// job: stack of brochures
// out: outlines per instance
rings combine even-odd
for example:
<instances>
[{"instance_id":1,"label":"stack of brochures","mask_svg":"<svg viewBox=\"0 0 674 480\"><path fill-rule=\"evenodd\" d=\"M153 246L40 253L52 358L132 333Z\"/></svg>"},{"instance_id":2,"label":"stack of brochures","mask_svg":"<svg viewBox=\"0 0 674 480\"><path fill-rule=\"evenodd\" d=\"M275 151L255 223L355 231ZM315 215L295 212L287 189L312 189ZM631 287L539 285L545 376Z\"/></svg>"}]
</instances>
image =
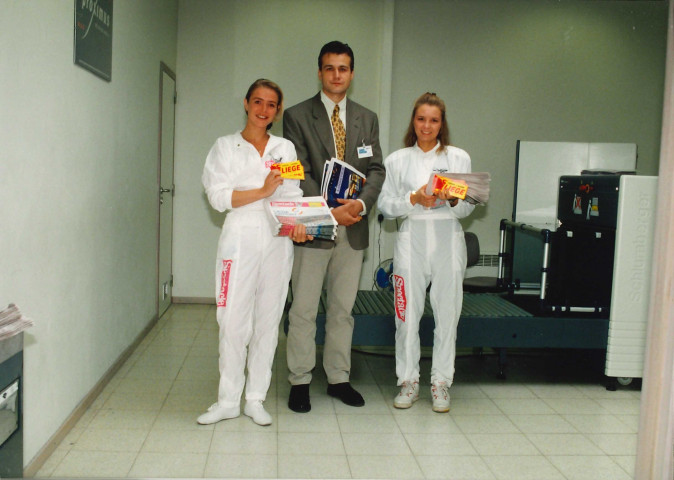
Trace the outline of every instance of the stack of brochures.
<instances>
[{"instance_id":1,"label":"stack of brochures","mask_svg":"<svg viewBox=\"0 0 674 480\"><path fill-rule=\"evenodd\" d=\"M325 163L322 177L321 192L329 207L333 208L341 205L336 199L356 199L362 190L366 179L365 175L347 163L336 158L332 158Z\"/></svg>"},{"instance_id":2,"label":"stack of brochures","mask_svg":"<svg viewBox=\"0 0 674 480\"><path fill-rule=\"evenodd\" d=\"M426 190L426 194L430 195L439 193L443 188L447 188L452 196L462 199L474 205L486 205L489 199L490 185L490 174L486 172L464 173L457 173L439 172L435 171L431 173Z\"/></svg>"},{"instance_id":3,"label":"stack of brochures","mask_svg":"<svg viewBox=\"0 0 674 480\"><path fill-rule=\"evenodd\" d=\"M294 199L282 199L266 200L265 205L275 236L288 236L296 224L304 224L308 235L323 239L334 240L337 232L337 223L332 214L325 199L319 196L305 197Z\"/></svg>"}]
</instances>

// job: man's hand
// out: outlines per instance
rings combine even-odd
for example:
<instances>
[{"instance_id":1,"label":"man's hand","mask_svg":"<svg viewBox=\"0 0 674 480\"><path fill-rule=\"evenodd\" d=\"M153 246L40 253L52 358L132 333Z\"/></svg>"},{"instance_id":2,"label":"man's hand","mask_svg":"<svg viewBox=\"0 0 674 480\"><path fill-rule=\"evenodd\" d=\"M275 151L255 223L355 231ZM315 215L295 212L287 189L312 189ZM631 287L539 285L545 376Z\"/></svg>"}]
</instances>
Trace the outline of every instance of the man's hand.
<instances>
[{"instance_id":1,"label":"man's hand","mask_svg":"<svg viewBox=\"0 0 674 480\"><path fill-rule=\"evenodd\" d=\"M362 211L362 204L360 201L353 199L336 199L341 205L332 209L332 214L339 225L349 226L354 224L361 220L360 212Z\"/></svg>"}]
</instances>

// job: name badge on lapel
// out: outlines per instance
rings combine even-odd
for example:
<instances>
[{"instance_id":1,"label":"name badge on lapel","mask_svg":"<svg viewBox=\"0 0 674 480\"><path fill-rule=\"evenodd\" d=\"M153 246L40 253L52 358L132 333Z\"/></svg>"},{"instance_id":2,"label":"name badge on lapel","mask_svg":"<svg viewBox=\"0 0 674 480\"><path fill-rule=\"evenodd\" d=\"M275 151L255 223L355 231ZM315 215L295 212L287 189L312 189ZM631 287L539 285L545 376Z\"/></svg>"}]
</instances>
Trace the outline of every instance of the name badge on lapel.
<instances>
[{"instance_id":1,"label":"name badge on lapel","mask_svg":"<svg viewBox=\"0 0 674 480\"><path fill-rule=\"evenodd\" d=\"M373 155L372 150L372 146L370 145L366 146L363 142L363 146L358 147L357 151L359 160L360 159L365 158L374 156Z\"/></svg>"}]
</instances>

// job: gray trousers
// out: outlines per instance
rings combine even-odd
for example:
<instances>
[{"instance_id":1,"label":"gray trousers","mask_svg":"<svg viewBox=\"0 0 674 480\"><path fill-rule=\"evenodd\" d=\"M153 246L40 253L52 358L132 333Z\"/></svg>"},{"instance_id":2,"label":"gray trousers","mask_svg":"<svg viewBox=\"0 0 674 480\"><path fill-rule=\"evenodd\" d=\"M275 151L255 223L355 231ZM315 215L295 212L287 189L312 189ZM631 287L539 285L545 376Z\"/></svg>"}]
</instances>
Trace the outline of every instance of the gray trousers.
<instances>
[{"instance_id":1,"label":"gray trousers","mask_svg":"<svg viewBox=\"0 0 674 480\"><path fill-rule=\"evenodd\" d=\"M287 357L289 372L289 382L293 385L307 384L311 382L313 369L316 363L316 319L321 293L324 283L327 292L326 333L323 360L323 364L329 384L348 382L351 368L351 347L354 321L351 313L357 294L364 254L364 250L354 250L349 244L344 227L340 225L334 247L329 249L311 248L296 246L294 252L294 261L292 273L292 286L293 300L289 313L289 326L287 342Z\"/></svg>"}]
</instances>

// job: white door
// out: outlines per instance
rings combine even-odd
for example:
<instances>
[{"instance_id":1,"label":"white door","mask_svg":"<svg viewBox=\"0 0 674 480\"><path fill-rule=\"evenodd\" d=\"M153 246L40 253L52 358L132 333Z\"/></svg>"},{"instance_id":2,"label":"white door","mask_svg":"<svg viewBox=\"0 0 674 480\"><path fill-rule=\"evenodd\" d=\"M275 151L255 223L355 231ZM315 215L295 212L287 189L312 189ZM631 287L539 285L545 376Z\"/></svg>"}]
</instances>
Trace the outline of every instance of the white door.
<instances>
[{"instance_id":1,"label":"white door","mask_svg":"<svg viewBox=\"0 0 674 480\"><path fill-rule=\"evenodd\" d=\"M159 318L167 310L171 303L173 282L172 269L173 206L175 188L173 176L174 170L174 144L176 88L175 75L165 64L161 63L160 68L160 111L159 142L158 193L159 212L158 245L158 296L157 309Z\"/></svg>"}]
</instances>

